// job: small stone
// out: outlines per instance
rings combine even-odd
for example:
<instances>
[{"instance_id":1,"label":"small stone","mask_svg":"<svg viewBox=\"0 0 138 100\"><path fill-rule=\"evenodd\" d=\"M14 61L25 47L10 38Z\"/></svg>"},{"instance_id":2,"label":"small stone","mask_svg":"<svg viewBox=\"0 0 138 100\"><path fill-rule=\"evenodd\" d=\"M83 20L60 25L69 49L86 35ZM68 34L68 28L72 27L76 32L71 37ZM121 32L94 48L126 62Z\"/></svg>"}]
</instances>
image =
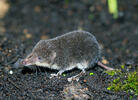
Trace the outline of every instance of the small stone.
<instances>
[{"instance_id":1,"label":"small stone","mask_svg":"<svg viewBox=\"0 0 138 100\"><path fill-rule=\"evenodd\" d=\"M88 81L86 80L82 80L86 83Z\"/></svg>"},{"instance_id":2,"label":"small stone","mask_svg":"<svg viewBox=\"0 0 138 100\"><path fill-rule=\"evenodd\" d=\"M9 50L10 54L12 51L13 50Z\"/></svg>"},{"instance_id":3,"label":"small stone","mask_svg":"<svg viewBox=\"0 0 138 100\"><path fill-rule=\"evenodd\" d=\"M34 11L38 13L38 12L42 11L41 10L40 6L36 6L34 9Z\"/></svg>"},{"instance_id":4,"label":"small stone","mask_svg":"<svg viewBox=\"0 0 138 100\"><path fill-rule=\"evenodd\" d=\"M109 64L109 63L103 56L102 63L105 64Z\"/></svg>"},{"instance_id":5,"label":"small stone","mask_svg":"<svg viewBox=\"0 0 138 100\"><path fill-rule=\"evenodd\" d=\"M43 40L50 38L49 37L45 35L42 35L41 38Z\"/></svg>"},{"instance_id":6,"label":"small stone","mask_svg":"<svg viewBox=\"0 0 138 100\"><path fill-rule=\"evenodd\" d=\"M12 67L8 66L4 68L4 72L8 73L11 68Z\"/></svg>"},{"instance_id":7,"label":"small stone","mask_svg":"<svg viewBox=\"0 0 138 100\"><path fill-rule=\"evenodd\" d=\"M11 70L10 69L9 74L13 74L13 71Z\"/></svg>"},{"instance_id":8,"label":"small stone","mask_svg":"<svg viewBox=\"0 0 138 100\"><path fill-rule=\"evenodd\" d=\"M0 19L4 17L8 11L10 7L9 5L10 4L5 1L7 0L0 0Z\"/></svg>"},{"instance_id":9,"label":"small stone","mask_svg":"<svg viewBox=\"0 0 138 100\"><path fill-rule=\"evenodd\" d=\"M126 63L126 65L130 65L134 64L134 61L132 60L128 60Z\"/></svg>"},{"instance_id":10,"label":"small stone","mask_svg":"<svg viewBox=\"0 0 138 100\"><path fill-rule=\"evenodd\" d=\"M89 92L88 88L82 86L81 84L77 83L72 83L67 85L66 85L63 90L62 93L62 94L65 99L66 100L90 100L91 96L90 98L90 95L87 94L90 94L90 90Z\"/></svg>"},{"instance_id":11,"label":"small stone","mask_svg":"<svg viewBox=\"0 0 138 100\"><path fill-rule=\"evenodd\" d=\"M29 33L27 33L26 32L25 37L29 39L30 38L33 36Z\"/></svg>"},{"instance_id":12,"label":"small stone","mask_svg":"<svg viewBox=\"0 0 138 100\"><path fill-rule=\"evenodd\" d=\"M28 33L28 29L24 29L23 31L24 35L26 33Z\"/></svg>"}]
</instances>

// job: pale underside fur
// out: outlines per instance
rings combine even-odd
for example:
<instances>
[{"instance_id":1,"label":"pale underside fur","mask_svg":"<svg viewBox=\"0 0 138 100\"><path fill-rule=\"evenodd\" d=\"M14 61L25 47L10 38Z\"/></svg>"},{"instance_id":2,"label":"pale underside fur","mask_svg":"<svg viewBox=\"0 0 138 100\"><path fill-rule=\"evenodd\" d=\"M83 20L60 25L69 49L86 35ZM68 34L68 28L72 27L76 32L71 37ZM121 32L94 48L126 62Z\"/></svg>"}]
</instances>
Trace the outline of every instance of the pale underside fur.
<instances>
[{"instance_id":1,"label":"pale underside fur","mask_svg":"<svg viewBox=\"0 0 138 100\"><path fill-rule=\"evenodd\" d=\"M56 64L51 65L47 63L44 63L36 62L37 67L38 66L47 67L51 69L62 70L71 70L75 68L77 68L81 70L83 70L87 68L88 68L88 62L87 61L83 61L80 63L78 63L74 64L76 63L72 63L67 67L65 68L67 69L59 69L63 67L56 66L58 65Z\"/></svg>"}]
</instances>

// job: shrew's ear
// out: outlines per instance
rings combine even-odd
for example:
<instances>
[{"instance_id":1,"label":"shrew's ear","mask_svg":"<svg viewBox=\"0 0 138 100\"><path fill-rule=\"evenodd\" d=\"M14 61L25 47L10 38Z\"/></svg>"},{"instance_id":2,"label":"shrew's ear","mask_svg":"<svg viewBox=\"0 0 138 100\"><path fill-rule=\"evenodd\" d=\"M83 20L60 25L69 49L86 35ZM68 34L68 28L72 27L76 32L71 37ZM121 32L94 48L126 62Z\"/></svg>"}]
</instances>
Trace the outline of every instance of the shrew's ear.
<instances>
[{"instance_id":1,"label":"shrew's ear","mask_svg":"<svg viewBox=\"0 0 138 100\"><path fill-rule=\"evenodd\" d=\"M54 60L56 56L56 52L54 51L52 51L50 58L52 62Z\"/></svg>"}]
</instances>

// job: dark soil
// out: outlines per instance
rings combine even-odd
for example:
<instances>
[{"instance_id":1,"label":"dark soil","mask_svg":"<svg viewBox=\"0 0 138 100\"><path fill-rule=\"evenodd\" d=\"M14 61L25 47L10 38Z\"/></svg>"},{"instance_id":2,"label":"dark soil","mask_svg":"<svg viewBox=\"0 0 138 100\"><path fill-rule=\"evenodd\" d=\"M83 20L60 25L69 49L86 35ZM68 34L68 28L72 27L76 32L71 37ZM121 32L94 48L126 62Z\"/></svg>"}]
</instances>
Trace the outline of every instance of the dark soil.
<instances>
[{"instance_id":1,"label":"dark soil","mask_svg":"<svg viewBox=\"0 0 138 100\"><path fill-rule=\"evenodd\" d=\"M60 100L65 99L67 95L63 95L64 90L65 86L71 84L67 80L68 77L75 75L80 72L77 69L66 73L65 72L66 76L57 77L49 79L50 74L56 72L50 70L41 68L37 67L37 71L35 65L33 69L26 68L16 69L12 68L14 63L20 58L24 58L32 49L35 44L41 39L45 39L55 37L64 33L74 30L78 29L82 29L90 32L94 34L99 42L103 48L103 57L109 62L108 66L115 68L120 68L120 64L132 65L133 71L138 64L138 14L138 4L137 0L133 0L133 2L130 0L119 0L119 17L116 21L112 17L108 12L106 0L8 0L10 7L3 19L0 19L0 100L27 100L31 99L54 100ZM111 77L104 73L104 69L100 68L100 67L96 65L94 69L89 69L84 76L81 77L78 83L88 91L89 95L87 99L102 100L128 100L132 95L134 100L136 98L132 93L118 92L108 91L107 88L108 85L111 80ZM9 70L13 70L13 74L9 74ZM94 72L94 75L90 76L89 73Z\"/></svg>"}]
</instances>

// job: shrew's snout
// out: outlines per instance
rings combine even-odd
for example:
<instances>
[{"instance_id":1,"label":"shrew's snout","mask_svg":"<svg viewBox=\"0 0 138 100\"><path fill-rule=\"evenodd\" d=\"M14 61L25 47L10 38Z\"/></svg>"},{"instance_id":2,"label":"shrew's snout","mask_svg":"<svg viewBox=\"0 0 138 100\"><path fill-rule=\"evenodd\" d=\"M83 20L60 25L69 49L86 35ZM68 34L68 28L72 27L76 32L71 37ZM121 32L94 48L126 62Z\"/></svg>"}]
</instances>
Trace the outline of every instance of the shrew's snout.
<instances>
[{"instance_id":1,"label":"shrew's snout","mask_svg":"<svg viewBox=\"0 0 138 100\"><path fill-rule=\"evenodd\" d=\"M23 65L27 65L28 61L27 59L24 59L22 62Z\"/></svg>"},{"instance_id":2,"label":"shrew's snout","mask_svg":"<svg viewBox=\"0 0 138 100\"><path fill-rule=\"evenodd\" d=\"M26 66L33 65L37 62L37 58L39 58L35 55L31 54L25 58L22 62L23 65Z\"/></svg>"},{"instance_id":3,"label":"shrew's snout","mask_svg":"<svg viewBox=\"0 0 138 100\"><path fill-rule=\"evenodd\" d=\"M22 59L22 63L21 61L22 65L26 66L33 65L33 63L32 59L28 59L26 57L23 61Z\"/></svg>"}]
</instances>

